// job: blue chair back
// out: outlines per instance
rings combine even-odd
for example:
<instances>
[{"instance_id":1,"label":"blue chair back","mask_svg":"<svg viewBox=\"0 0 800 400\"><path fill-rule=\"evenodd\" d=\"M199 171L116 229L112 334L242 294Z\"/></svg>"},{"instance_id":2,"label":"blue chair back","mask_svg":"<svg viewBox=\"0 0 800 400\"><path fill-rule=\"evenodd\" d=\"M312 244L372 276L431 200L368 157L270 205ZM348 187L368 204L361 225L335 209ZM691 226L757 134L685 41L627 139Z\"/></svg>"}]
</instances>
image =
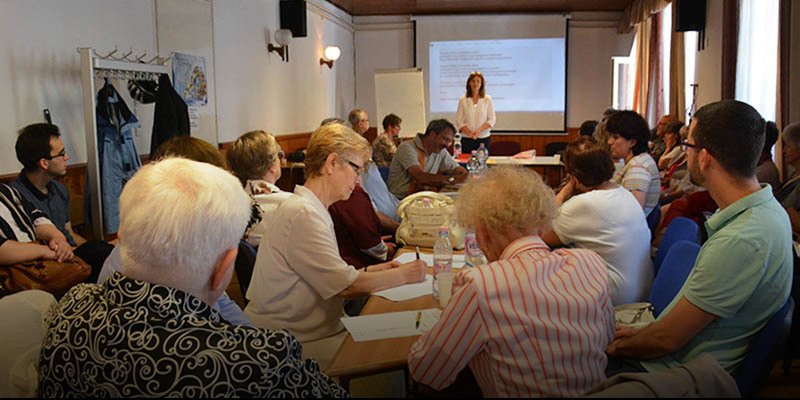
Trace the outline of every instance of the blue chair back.
<instances>
[{"instance_id":1,"label":"blue chair back","mask_svg":"<svg viewBox=\"0 0 800 400\"><path fill-rule=\"evenodd\" d=\"M389 166L379 166L378 169L380 173L382 180L383 178L384 183L388 182L389 170L390 170Z\"/></svg>"},{"instance_id":2,"label":"blue chair back","mask_svg":"<svg viewBox=\"0 0 800 400\"><path fill-rule=\"evenodd\" d=\"M656 230L660 221L661 213L661 205L657 205L650 213L646 218L647 223L649 228L651 232L651 238L653 237Z\"/></svg>"},{"instance_id":3,"label":"blue chair back","mask_svg":"<svg viewBox=\"0 0 800 400\"><path fill-rule=\"evenodd\" d=\"M245 305L248 301L246 295L252 276L257 253L256 249L244 240L240 240L238 248L238 253L234 264L235 270L242 294Z\"/></svg>"},{"instance_id":4,"label":"blue chair back","mask_svg":"<svg viewBox=\"0 0 800 400\"><path fill-rule=\"evenodd\" d=\"M659 245L654 261L654 271L657 276L664 260L672 245L681 240L687 240L697 243L698 235L698 226L693 220L683 217L678 217L671 221Z\"/></svg>"},{"instance_id":5,"label":"blue chair back","mask_svg":"<svg viewBox=\"0 0 800 400\"><path fill-rule=\"evenodd\" d=\"M785 303L769 320L759 335L745 359L736 379L737 385L743 398L756 397L762 386L769 376L776 360L785 349L791 328L794 303L790 296Z\"/></svg>"},{"instance_id":6,"label":"blue chair back","mask_svg":"<svg viewBox=\"0 0 800 400\"><path fill-rule=\"evenodd\" d=\"M658 316L666 307L680 290L693 267L698 254L700 250L700 245L692 241L682 240L672 245L664 260L662 267L657 274L651 290L649 299L654 308L653 315Z\"/></svg>"}]
</instances>

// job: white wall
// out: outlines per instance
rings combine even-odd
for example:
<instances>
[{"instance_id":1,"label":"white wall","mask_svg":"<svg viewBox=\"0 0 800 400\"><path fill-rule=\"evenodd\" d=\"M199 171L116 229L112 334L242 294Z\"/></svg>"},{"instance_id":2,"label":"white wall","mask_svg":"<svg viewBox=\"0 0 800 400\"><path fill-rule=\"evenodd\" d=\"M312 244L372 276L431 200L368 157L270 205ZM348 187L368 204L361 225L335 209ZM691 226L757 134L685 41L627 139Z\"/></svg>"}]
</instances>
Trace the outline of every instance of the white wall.
<instances>
[{"instance_id":1,"label":"white wall","mask_svg":"<svg viewBox=\"0 0 800 400\"><path fill-rule=\"evenodd\" d=\"M279 5L277 1L262 0L258 1L214 1L214 42L216 58L218 137L220 142L231 141L249 130L263 129L277 135L313 131L321 120L331 116L345 116L355 103L353 34L349 15L325 3L307 2L307 37L293 39L289 45L289 62L283 62L276 53L267 51L267 37L274 41L274 33L279 27ZM327 45L338 45L343 53L331 69L318 63Z\"/></svg>"},{"instance_id":2,"label":"white wall","mask_svg":"<svg viewBox=\"0 0 800 400\"><path fill-rule=\"evenodd\" d=\"M612 70L611 56L628 56L633 40L633 34L618 35L616 29L619 13L596 13L574 13L569 30L567 122L568 127L578 127L585 119L598 119L604 109L611 105ZM408 68L414 66L414 40L413 25L407 16L386 17L354 17L356 52L356 105L369 113L371 125L380 128L381 116L375 115L374 71L380 69Z\"/></svg>"},{"instance_id":3,"label":"white wall","mask_svg":"<svg viewBox=\"0 0 800 400\"><path fill-rule=\"evenodd\" d=\"M2 85L0 92L0 174L17 172L21 169L14 152L17 131L24 126L36 122L44 122L42 109L49 108L55 124L60 126L70 164L86 162L86 150L81 77L77 47L93 47L103 52L112 51L116 45L122 52L132 48L139 54L144 51L154 55L156 46L154 19L154 1L106 0L71 0L67 2L55 0L2 0L0 4L0 81ZM123 82L113 82L144 127L134 132L137 146L142 151L140 140L146 135L148 146L152 123L152 112L143 113L127 95L127 89Z\"/></svg>"}]
</instances>

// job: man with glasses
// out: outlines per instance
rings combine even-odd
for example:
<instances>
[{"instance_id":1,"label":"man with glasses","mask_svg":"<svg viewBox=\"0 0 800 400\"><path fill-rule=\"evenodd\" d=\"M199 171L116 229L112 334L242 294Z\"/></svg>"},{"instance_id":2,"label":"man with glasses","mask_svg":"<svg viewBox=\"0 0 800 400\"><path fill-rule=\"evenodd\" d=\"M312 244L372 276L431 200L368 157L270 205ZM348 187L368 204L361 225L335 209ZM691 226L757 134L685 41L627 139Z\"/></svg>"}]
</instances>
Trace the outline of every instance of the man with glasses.
<instances>
[{"instance_id":1,"label":"man with glasses","mask_svg":"<svg viewBox=\"0 0 800 400\"><path fill-rule=\"evenodd\" d=\"M456 129L452 123L445 119L438 119L430 122L426 129L425 135L419 134L412 140L406 141L399 146L390 166L389 176L387 185L389 189L399 200L407 195L421 190L440 189L447 184L462 183L466 180L467 170L457 164L447 151L447 147L452 143Z\"/></svg>"},{"instance_id":2,"label":"man with glasses","mask_svg":"<svg viewBox=\"0 0 800 400\"><path fill-rule=\"evenodd\" d=\"M747 104L732 99L706 105L698 110L691 124L688 138L681 144L686 150L688 169L693 183L705 187L720 209L704 223L709 236L699 253L692 270L678 293L653 324L640 330L618 327L614 340L605 351L610 355L608 375L631 370L655 372L675 367L707 353L712 355L726 371L736 376L748 351L769 319L788 299L792 277L792 263L791 230L788 217L774 197L769 186L759 184L755 172L764 142L764 121L756 110Z\"/></svg>"},{"instance_id":3,"label":"man with glasses","mask_svg":"<svg viewBox=\"0 0 800 400\"><path fill-rule=\"evenodd\" d=\"M100 270L103 262L114 246L98 240L88 241L74 231L71 222L69 200L69 192L64 184L56 180L67 175L67 162L70 158L60 137L61 133L56 125L44 123L30 124L20 130L15 146L17 158L24 168L10 185L20 192L24 198L44 214L64 236L69 246L74 249L75 254L92 266L92 273L88 281L93 282Z\"/></svg>"}]
</instances>

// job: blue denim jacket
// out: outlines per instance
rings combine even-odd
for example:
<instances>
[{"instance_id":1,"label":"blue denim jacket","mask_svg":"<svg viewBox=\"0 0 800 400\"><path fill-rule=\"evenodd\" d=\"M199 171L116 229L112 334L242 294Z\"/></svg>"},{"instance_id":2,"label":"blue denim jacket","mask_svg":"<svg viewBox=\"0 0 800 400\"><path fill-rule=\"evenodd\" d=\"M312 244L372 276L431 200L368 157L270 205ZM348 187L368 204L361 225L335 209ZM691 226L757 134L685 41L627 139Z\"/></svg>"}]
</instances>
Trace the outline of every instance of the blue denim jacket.
<instances>
[{"instance_id":1,"label":"blue denim jacket","mask_svg":"<svg viewBox=\"0 0 800 400\"><path fill-rule=\"evenodd\" d=\"M388 189L380 174L378 167L373 163L369 163L366 176L363 180L362 185L363 189L368 193L376 209L386 215L393 220L400 222L397 212L397 208L399 201Z\"/></svg>"},{"instance_id":2,"label":"blue denim jacket","mask_svg":"<svg viewBox=\"0 0 800 400\"><path fill-rule=\"evenodd\" d=\"M119 199L123 186L141 166L141 162L134 144L132 129L140 126L139 122L129 109L111 84L106 83L98 94L96 111L98 156L100 168L104 231L107 234L117 233L119 225Z\"/></svg>"}]
</instances>

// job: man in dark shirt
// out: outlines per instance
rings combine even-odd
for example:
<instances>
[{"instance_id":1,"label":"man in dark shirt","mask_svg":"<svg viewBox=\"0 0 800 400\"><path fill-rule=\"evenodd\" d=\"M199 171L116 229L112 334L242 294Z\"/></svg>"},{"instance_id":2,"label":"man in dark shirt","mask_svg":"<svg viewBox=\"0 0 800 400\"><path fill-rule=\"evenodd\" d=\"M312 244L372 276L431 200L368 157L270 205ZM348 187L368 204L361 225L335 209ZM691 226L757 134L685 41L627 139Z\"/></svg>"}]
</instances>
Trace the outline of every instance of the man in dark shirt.
<instances>
[{"instance_id":1,"label":"man in dark shirt","mask_svg":"<svg viewBox=\"0 0 800 400\"><path fill-rule=\"evenodd\" d=\"M67 162L70 158L61 139L59 128L54 124L38 123L29 125L20 130L15 147L17 158L23 165L23 169L11 184L29 202L45 214L52 223L62 232L70 246L75 248L73 253L92 266L92 274L89 278L89 282L95 281L105 259L113 248L113 245L97 240L88 241L73 231L71 223L69 203L70 199L69 192L63 183L56 181L67 174Z\"/></svg>"}]
</instances>

